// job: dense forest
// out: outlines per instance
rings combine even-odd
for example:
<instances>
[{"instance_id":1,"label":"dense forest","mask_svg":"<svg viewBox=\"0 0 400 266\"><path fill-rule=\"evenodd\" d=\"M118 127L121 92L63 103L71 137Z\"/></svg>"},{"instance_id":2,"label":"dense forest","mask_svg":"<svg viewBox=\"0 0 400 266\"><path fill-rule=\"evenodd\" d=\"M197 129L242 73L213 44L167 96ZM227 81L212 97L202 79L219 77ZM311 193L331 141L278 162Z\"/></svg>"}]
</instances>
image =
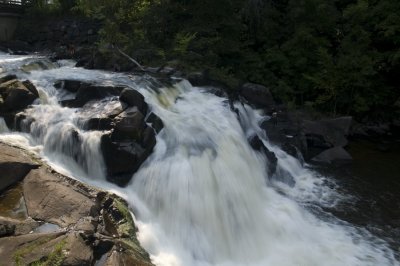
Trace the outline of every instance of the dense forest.
<instances>
[{"instance_id":1,"label":"dense forest","mask_svg":"<svg viewBox=\"0 0 400 266\"><path fill-rule=\"evenodd\" d=\"M368 118L374 120L389 119L397 115L400 103L400 1L396 0L196 0L60 0L54 5L60 10L83 14L90 17L104 21L99 46L106 43L115 43L125 51L144 64L158 64L171 61L187 70L208 70L211 76L222 81L234 88L243 80L265 85L270 88L276 98L291 107L304 107L333 114L349 114L360 118Z\"/></svg>"}]
</instances>

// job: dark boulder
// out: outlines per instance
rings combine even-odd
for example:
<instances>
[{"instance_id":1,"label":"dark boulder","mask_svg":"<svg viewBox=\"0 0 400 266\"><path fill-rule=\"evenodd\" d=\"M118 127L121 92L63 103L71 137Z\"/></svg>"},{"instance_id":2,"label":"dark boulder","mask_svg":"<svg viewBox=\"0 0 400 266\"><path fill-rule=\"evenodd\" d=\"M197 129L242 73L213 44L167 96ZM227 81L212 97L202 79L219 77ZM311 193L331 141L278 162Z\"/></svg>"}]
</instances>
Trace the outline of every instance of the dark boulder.
<instances>
[{"instance_id":1,"label":"dark boulder","mask_svg":"<svg viewBox=\"0 0 400 266\"><path fill-rule=\"evenodd\" d=\"M333 119L324 119L316 121L304 120L302 123L303 130L306 137L308 149L306 159L312 159L318 155L326 150L336 147L345 147L348 143L347 137L350 132L350 128L352 121L352 117L340 117Z\"/></svg>"},{"instance_id":2,"label":"dark boulder","mask_svg":"<svg viewBox=\"0 0 400 266\"><path fill-rule=\"evenodd\" d=\"M112 129L115 124L113 119L127 109L127 106L116 99L111 100L107 99L104 100L93 102L88 103L78 110L78 123L86 130L108 130Z\"/></svg>"},{"instance_id":3,"label":"dark boulder","mask_svg":"<svg viewBox=\"0 0 400 266\"><path fill-rule=\"evenodd\" d=\"M29 90L23 83L19 81L14 79L15 80L10 80L1 84L0 85L0 93L2 100L0 103L0 112L14 112L22 110L28 106L28 105L32 104L34 100L38 98L36 87L35 91L31 92L33 84L29 83L28 85L30 88Z\"/></svg>"},{"instance_id":4,"label":"dark boulder","mask_svg":"<svg viewBox=\"0 0 400 266\"><path fill-rule=\"evenodd\" d=\"M78 89L74 103L75 107L81 107L90 101L94 100L98 100L113 96L117 96L121 93L124 88L125 87L105 86L90 85L88 86L82 86Z\"/></svg>"},{"instance_id":5,"label":"dark boulder","mask_svg":"<svg viewBox=\"0 0 400 266\"><path fill-rule=\"evenodd\" d=\"M135 107L131 107L126 110L116 117L114 119L114 128L109 132L103 135L101 139L101 147L107 170L107 176L108 180L124 187L130 180L132 176L151 153L156 143L155 134L154 130L146 125L143 114Z\"/></svg>"},{"instance_id":6,"label":"dark boulder","mask_svg":"<svg viewBox=\"0 0 400 266\"><path fill-rule=\"evenodd\" d=\"M11 80L16 80L17 78L17 76L13 74L9 74L11 75L6 75L2 77L0 77L0 84L4 83Z\"/></svg>"},{"instance_id":7,"label":"dark boulder","mask_svg":"<svg viewBox=\"0 0 400 266\"><path fill-rule=\"evenodd\" d=\"M266 156L267 160L268 176L271 177L274 175L277 169L277 158L274 152L270 151L263 143L260 138L256 135L252 135L248 140L251 147L255 150L262 153Z\"/></svg>"},{"instance_id":8,"label":"dark boulder","mask_svg":"<svg viewBox=\"0 0 400 266\"><path fill-rule=\"evenodd\" d=\"M120 101L124 102L125 103L129 105L127 106L136 106L142 114L146 114L147 112L148 107L146 102L145 101L144 96L134 89L127 88L123 90L120 95Z\"/></svg>"},{"instance_id":9,"label":"dark boulder","mask_svg":"<svg viewBox=\"0 0 400 266\"><path fill-rule=\"evenodd\" d=\"M26 80L22 82L25 87L33 94L38 98L39 98L39 93L34 85L31 81L27 80Z\"/></svg>"},{"instance_id":10,"label":"dark boulder","mask_svg":"<svg viewBox=\"0 0 400 266\"><path fill-rule=\"evenodd\" d=\"M347 137L349 133L350 127L352 123L352 117L348 116L349 117L342 117L331 119L325 119L317 121L303 120L303 128L306 135L318 135L322 137L325 141L335 147L346 146L348 142Z\"/></svg>"},{"instance_id":11,"label":"dark boulder","mask_svg":"<svg viewBox=\"0 0 400 266\"><path fill-rule=\"evenodd\" d=\"M82 87L86 87L90 86L90 84L77 80L58 80L54 85L55 88L60 89L64 89L70 92L75 93Z\"/></svg>"},{"instance_id":12,"label":"dark boulder","mask_svg":"<svg viewBox=\"0 0 400 266\"><path fill-rule=\"evenodd\" d=\"M126 110L119 115L114 119L115 126L113 131L111 137L114 141L118 141L133 140L137 141L142 138L143 132L146 126L143 114L139 111L137 107L131 107Z\"/></svg>"},{"instance_id":13,"label":"dark boulder","mask_svg":"<svg viewBox=\"0 0 400 266\"><path fill-rule=\"evenodd\" d=\"M269 140L274 144L279 146L287 153L299 159L303 159L299 155L305 156L307 153L307 144L305 136L300 126L300 124L296 116L285 113L278 113L278 123L274 123L271 119L263 121L260 126L264 130Z\"/></svg>"},{"instance_id":14,"label":"dark boulder","mask_svg":"<svg viewBox=\"0 0 400 266\"><path fill-rule=\"evenodd\" d=\"M192 85L193 86L205 86L210 85L210 80L206 72L192 72L187 75L187 79Z\"/></svg>"},{"instance_id":15,"label":"dark boulder","mask_svg":"<svg viewBox=\"0 0 400 266\"><path fill-rule=\"evenodd\" d=\"M149 116L147 117L146 122L151 124L151 127L158 133L162 130L164 126L163 122L157 115L152 112L151 112Z\"/></svg>"},{"instance_id":16,"label":"dark boulder","mask_svg":"<svg viewBox=\"0 0 400 266\"><path fill-rule=\"evenodd\" d=\"M245 83L240 87L239 92L242 97L251 104L259 108L268 108L274 105L274 101L272 95L267 87L266 87L262 85L251 83Z\"/></svg>"}]
</instances>

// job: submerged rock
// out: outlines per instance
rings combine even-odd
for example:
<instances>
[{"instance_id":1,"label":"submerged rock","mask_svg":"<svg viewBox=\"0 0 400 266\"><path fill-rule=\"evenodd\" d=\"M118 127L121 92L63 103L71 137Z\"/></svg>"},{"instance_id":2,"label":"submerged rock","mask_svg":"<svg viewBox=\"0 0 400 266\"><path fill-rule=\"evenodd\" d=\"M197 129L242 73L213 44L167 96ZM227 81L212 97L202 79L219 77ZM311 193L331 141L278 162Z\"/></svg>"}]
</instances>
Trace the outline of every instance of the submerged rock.
<instances>
[{"instance_id":1,"label":"submerged rock","mask_svg":"<svg viewBox=\"0 0 400 266\"><path fill-rule=\"evenodd\" d=\"M266 156L267 160L268 177L272 177L275 173L277 168L277 158L274 152L270 151L263 143L260 138L256 135L254 135L249 138L249 143L252 148L257 151L261 152Z\"/></svg>"},{"instance_id":2,"label":"submerged rock","mask_svg":"<svg viewBox=\"0 0 400 266\"><path fill-rule=\"evenodd\" d=\"M164 125L162 121L157 115L152 112L151 112L149 116L147 117L146 122L151 124L152 128L158 133L164 128Z\"/></svg>"},{"instance_id":3,"label":"submerged rock","mask_svg":"<svg viewBox=\"0 0 400 266\"><path fill-rule=\"evenodd\" d=\"M35 164L36 168L23 175L16 171L7 173L15 179L22 177L23 196L28 214L33 218L25 218L21 220L16 220L10 217L0 209L0 254L2 265L92 265L103 256L107 257L109 262L124 263L128 265L139 265L148 266L152 265L148 254L140 245L136 237L136 228L125 201L114 195L101 191L59 174L44 164ZM16 161L24 162L32 159L21 150L0 143L0 157L11 162ZM41 226L51 223L53 226L51 231L41 232ZM4 178L4 172L0 171L0 180Z\"/></svg>"}]
</instances>

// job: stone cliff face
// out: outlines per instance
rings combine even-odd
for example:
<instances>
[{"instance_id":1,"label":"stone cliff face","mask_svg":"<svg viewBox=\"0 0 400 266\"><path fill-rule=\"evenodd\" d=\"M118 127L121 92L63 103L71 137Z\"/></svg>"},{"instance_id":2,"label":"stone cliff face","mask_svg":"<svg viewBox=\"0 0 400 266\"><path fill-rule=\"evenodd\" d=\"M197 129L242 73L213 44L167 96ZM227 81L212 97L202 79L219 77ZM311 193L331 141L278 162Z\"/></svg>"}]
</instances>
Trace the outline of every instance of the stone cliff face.
<instances>
[{"instance_id":1,"label":"stone cliff face","mask_svg":"<svg viewBox=\"0 0 400 266\"><path fill-rule=\"evenodd\" d=\"M125 201L115 195L93 188L71 179L56 172L46 165L20 149L0 143L0 249L1 265L26 265L36 263L35 265L93 265L98 262L102 265L152 265L148 254L140 245L136 237L136 228Z\"/></svg>"}]
</instances>

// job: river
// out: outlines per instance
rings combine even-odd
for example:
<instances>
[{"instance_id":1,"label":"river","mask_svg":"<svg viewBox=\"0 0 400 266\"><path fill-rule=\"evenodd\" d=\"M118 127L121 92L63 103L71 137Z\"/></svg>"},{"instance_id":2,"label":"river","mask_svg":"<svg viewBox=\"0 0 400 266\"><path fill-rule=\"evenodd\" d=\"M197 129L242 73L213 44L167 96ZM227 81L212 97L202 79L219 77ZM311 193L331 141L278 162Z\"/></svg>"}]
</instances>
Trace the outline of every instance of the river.
<instances>
[{"instance_id":1,"label":"river","mask_svg":"<svg viewBox=\"0 0 400 266\"><path fill-rule=\"evenodd\" d=\"M31 80L39 90L40 98L29 111L36 122L31 125L30 134L10 132L0 118L0 140L23 147L37 154L59 171L79 180L119 194L128 201L135 215L139 240L156 265L175 266L206 266L277 265L281 266L360 265L398 265L395 234L378 234L362 223L348 217L346 209L356 208L351 214L360 214L359 219L365 218L356 204L350 204L355 197L369 197L357 191L352 195L354 185L349 185L335 174L321 174L311 167L305 166L279 148L269 143L259 124L266 117L252 108L235 103L241 115L239 120L225 99L214 95L205 88L192 87L187 80L178 81L172 86L156 85L153 79L146 75L142 76L76 68L73 61L59 61L53 64L44 57L30 56L15 56L0 54L0 66L4 72L16 74L18 78ZM81 117L87 115L79 108L62 108L58 102L72 96L65 91L56 89L53 85L58 79L74 79L102 84L128 86L142 93L153 112L163 120L164 128L157 136L157 143L153 152L124 189L106 182L104 164L100 149L101 131L86 131L79 122ZM256 133L268 148L274 152L278 158L279 177L272 179L266 175L266 158L252 149L246 139ZM78 148L68 133L72 130L78 131L84 140ZM27 63L41 61L41 64L27 67ZM99 113L107 107L107 102L98 108ZM78 151L79 159L71 157ZM288 179L295 181L293 186Z\"/></svg>"}]
</instances>

